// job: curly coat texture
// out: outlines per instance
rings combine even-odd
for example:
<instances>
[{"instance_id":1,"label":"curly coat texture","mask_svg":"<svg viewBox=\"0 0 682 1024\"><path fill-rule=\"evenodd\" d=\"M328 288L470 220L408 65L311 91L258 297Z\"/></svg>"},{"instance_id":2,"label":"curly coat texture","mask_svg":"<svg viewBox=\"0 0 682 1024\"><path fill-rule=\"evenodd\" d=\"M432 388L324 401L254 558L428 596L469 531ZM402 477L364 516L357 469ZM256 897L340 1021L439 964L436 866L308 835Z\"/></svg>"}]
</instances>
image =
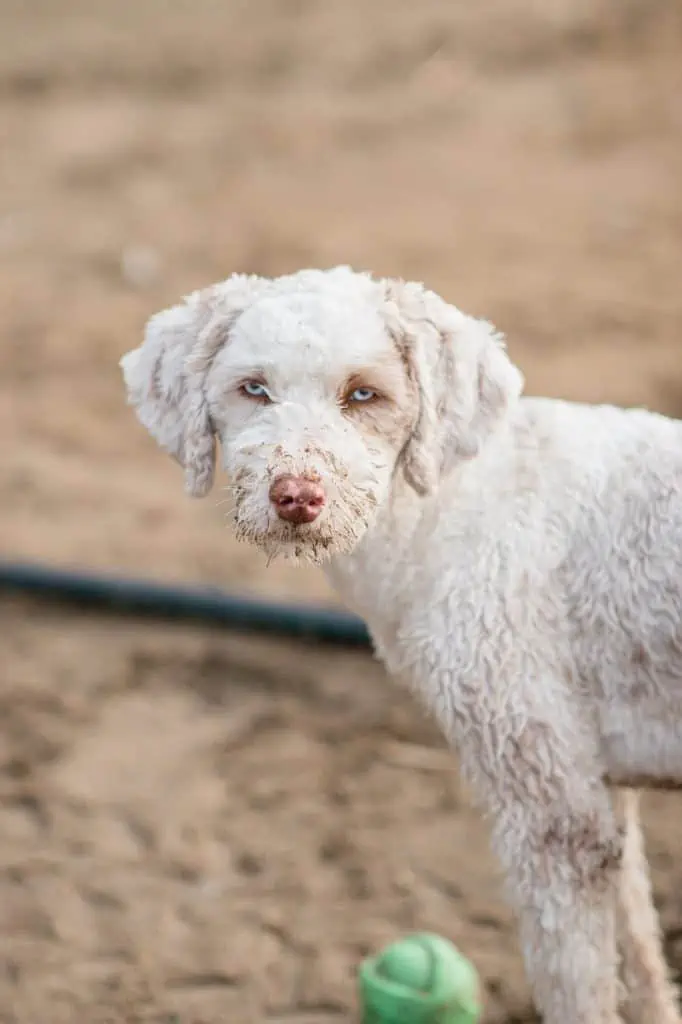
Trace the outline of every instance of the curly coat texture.
<instances>
[{"instance_id":1,"label":"curly coat texture","mask_svg":"<svg viewBox=\"0 0 682 1024\"><path fill-rule=\"evenodd\" d=\"M527 971L546 1024L679 1024L676 995L667 975L640 832L636 787L682 787L682 424L648 412L521 397L523 379L492 326L465 315L419 284L377 279L341 267L271 279L237 275L152 318L142 345L121 360L130 401L151 433L184 467L189 493L205 494L212 484L218 438L234 499L236 533L268 552L322 563L339 592L367 621L378 654L391 674L411 688L437 718L480 805L492 820L494 844L518 918ZM327 498L322 516L301 526L281 521L268 498L271 481L287 472L319 481Z\"/></svg>"}]
</instances>

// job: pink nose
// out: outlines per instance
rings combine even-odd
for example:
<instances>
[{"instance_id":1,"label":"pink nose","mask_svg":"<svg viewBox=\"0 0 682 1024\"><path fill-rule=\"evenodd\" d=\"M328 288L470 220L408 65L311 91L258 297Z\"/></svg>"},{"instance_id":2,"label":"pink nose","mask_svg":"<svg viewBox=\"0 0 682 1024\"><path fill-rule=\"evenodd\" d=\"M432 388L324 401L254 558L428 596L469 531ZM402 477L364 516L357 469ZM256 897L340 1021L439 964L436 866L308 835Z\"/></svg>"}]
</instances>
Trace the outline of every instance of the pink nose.
<instances>
[{"instance_id":1,"label":"pink nose","mask_svg":"<svg viewBox=\"0 0 682 1024\"><path fill-rule=\"evenodd\" d=\"M318 517L325 503L325 494L323 488L317 483L307 478L290 475L281 475L274 480L269 491L269 497L280 518L294 524L311 523Z\"/></svg>"}]
</instances>

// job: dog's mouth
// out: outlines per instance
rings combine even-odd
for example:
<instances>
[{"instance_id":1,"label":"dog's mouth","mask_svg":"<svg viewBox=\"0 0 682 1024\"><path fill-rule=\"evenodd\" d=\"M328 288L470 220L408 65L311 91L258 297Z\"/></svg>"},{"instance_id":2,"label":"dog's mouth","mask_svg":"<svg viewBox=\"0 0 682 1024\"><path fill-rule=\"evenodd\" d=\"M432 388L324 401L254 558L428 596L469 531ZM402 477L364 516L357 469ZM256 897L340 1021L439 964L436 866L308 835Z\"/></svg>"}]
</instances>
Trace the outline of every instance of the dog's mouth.
<instances>
[{"instance_id":1,"label":"dog's mouth","mask_svg":"<svg viewBox=\"0 0 682 1024\"><path fill-rule=\"evenodd\" d=\"M318 565L325 561L334 554L341 552L335 533L328 522L324 512L313 522L294 523L280 520L274 516L268 516L268 521L260 526L239 513L237 508L234 517L234 527L237 540L254 545L264 552L270 561L280 557L288 560L306 562Z\"/></svg>"},{"instance_id":2,"label":"dog's mouth","mask_svg":"<svg viewBox=\"0 0 682 1024\"><path fill-rule=\"evenodd\" d=\"M300 518L291 515L292 509L289 499L295 504L308 495L285 492L272 494L273 480L287 477L279 461L276 473L269 471L261 475L239 465L231 474L230 489L233 502L231 521L237 540L257 546L271 560L277 557L319 565L334 556L348 554L354 549L372 523L378 506L381 489L370 476L361 483L351 487L347 471L340 480L337 475L295 468L292 477L294 483L309 479L320 485L322 501L303 500L302 505L305 512Z\"/></svg>"},{"instance_id":3,"label":"dog's mouth","mask_svg":"<svg viewBox=\"0 0 682 1024\"><path fill-rule=\"evenodd\" d=\"M370 519L366 514L366 508L361 511L341 502L330 502L312 522L292 522L280 519L273 509L261 506L256 509L248 500L235 502L232 517L232 523L237 540L256 546L265 553L269 561L280 558L290 561L320 565L332 557L351 553L370 524Z\"/></svg>"}]
</instances>

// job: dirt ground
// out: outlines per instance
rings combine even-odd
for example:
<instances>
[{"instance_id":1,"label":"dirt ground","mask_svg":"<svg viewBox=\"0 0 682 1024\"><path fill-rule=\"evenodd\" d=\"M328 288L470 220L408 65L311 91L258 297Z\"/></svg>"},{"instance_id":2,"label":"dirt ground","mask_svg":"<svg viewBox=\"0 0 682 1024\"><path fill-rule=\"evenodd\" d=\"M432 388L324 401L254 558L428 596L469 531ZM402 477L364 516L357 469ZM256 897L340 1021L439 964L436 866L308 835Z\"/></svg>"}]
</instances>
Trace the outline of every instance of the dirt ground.
<instances>
[{"instance_id":1,"label":"dirt ground","mask_svg":"<svg viewBox=\"0 0 682 1024\"><path fill-rule=\"evenodd\" d=\"M2 0L0 21L0 556L195 581L300 599L333 601L318 573L272 566L230 539L218 496L198 504L183 497L179 470L154 447L124 404L117 357L138 342L144 319L191 289L239 270L272 272L340 262L426 280L467 311L487 316L503 329L533 392L642 405L682 416L682 21L677 0L456 2L389 0L117 0ZM486 981L486 1024L532 1021L515 935L481 826L457 780L456 763L407 697L392 688L369 658L180 628L89 618L4 599L0 675L0 1023L91 1024L152 1021L158 1024L346 1024L354 1019L354 974L361 956L412 928L432 928L452 938L475 962ZM647 799L648 844L671 962L682 971L682 816L678 799Z\"/></svg>"}]
</instances>

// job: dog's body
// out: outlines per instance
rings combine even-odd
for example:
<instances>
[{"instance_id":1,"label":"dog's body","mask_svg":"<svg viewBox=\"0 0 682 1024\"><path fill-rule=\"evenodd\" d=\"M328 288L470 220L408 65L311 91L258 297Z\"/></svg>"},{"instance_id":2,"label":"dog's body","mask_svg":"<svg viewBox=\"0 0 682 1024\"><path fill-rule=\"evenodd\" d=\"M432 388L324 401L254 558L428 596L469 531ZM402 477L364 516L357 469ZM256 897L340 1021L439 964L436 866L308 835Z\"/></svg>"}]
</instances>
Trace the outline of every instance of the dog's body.
<instances>
[{"instance_id":1,"label":"dog's body","mask_svg":"<svg viewBox=\"0 0 682 1024\"><path fill-rule=\"evenodd\" d=\"M220 438L236 504L236 531L266 549L324 562L331 580L365 619L387 670L411 687L437 717L493 826L494 844L519 916L526 964L546 1024L678 1024L675 996L667 978L642 848L634 786L682 787L682 425L651 413L519 397L523 381L494 332L416 285L376 280L339 268L270 280L239 277L201 293L151 321L144 346L123 359L130 397L151 433L184 465L190 491L205 494L212 478L216 434ZM616 922L627 996L618 1008Z\"/></svg>"},{"instance_id":2,"label":"dog's body","mask_svg":"<svg viewBox=\"0 0 682 1024\"><path fill-rule=\"evenodd\" d=\"M403 483L351 554L333 559L326 571L337 589L366 619L380 655L391 672L413 682L461 752L463 739L456 725L469 681L477 704L489 693L488 725L501 714L521 716L523 730L534 716L523 689L530 684L537 715L547 700L558 732L564 718L573 759L577 751L577 730L583 731L594 775L620 786L682 787L682 424L651 413L527 398L519 400L514 416L499 429L478 457L453 470L433 498L420 498ZM434 669L439 663L447 683L434 689Z\"/></svg>"}]
</instances>

